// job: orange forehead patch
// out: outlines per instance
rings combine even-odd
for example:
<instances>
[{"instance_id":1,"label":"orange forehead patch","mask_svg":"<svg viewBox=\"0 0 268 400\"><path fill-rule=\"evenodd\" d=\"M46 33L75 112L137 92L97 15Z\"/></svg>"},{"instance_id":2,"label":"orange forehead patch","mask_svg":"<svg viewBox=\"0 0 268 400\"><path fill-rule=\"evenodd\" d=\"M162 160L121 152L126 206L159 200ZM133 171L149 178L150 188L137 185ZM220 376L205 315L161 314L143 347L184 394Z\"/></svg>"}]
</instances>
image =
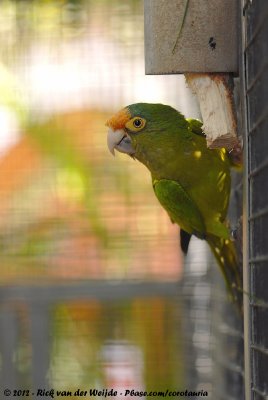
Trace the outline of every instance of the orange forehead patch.
<instances>
[{"instance_id":1,"label":"orange forehead patch","mask_svg":"<svg viewBox=\"0 0 268 400\"><path fill-rule=\"evenodd\" d=\"M113 129L114 130L122 129L125 128L125 124L131 119L131 115L128 109L129 108L123 108L107 121L105 125Z\"/></svg>"}]
</instances>

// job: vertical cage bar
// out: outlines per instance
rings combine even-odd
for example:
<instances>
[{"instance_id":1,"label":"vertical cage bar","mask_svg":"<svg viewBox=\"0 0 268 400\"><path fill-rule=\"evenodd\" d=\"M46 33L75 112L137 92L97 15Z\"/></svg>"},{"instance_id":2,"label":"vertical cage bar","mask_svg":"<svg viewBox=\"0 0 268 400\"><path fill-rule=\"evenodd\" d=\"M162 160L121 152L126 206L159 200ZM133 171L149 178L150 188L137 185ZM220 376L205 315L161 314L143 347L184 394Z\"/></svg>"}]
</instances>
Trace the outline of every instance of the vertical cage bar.
<instances>
[{"instance_id":1,"label":"vertical cage bar","mask_svg":"<svg viewBox=\"0 0 268 400\"><path fill-rule=\"evenodd\" d=\"M247 114L246 91L246 69L244 53L246 44L246 29L244 11L246 6L247 0L241 0L241 43L240 54L241 86L242 116L244 136L243 138L244 144L244 151L243 158L244 162L243 177L243 254L243 283L244 293L243 297L244 317L244 371L245 377L244 381L245 389L245 400L251 400L251 368L250 343L250 328L251 320L249 300L247 294L250 293L250 271L248 267L249 263L248 262L249 256L248 252L249 244L249 235L248 228L249 212L248 195L249 191L248 174L248 156L249 152L248 147L248 131Z\"/></svg>"}]
</instances>

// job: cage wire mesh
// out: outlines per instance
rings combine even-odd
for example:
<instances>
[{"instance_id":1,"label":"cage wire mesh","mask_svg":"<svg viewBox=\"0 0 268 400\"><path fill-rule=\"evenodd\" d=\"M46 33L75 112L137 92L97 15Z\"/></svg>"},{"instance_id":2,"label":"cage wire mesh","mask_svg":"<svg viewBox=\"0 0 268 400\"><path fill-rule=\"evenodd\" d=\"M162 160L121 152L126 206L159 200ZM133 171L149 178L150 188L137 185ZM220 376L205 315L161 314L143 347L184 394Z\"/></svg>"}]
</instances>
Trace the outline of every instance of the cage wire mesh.
<instances>
[{"instance_id":1,"label":"cage wire mesh","mask_svg":"<svg viewBox=\"0 0 268 400\"><path fill-rule=\"evenodd\" d=\"M104 123L110 114L124 105L140 100L169 103L187 112L190 97L183 84L183 80L177 77L145 77L143 61L142 5L140 1L62 2L7 2L2 3L1 45L2 75L4 113L2 136L1 222L3 253L8 264L9 254L23 262L27 257L27 266L17 268L14 263L7 268L6 280L23 275L37 276L71 278L128 277L165 276L172 279L177 274L180 261L176 250L177 242L176 228L171 226L165 214L158 206L149 187L149 175L138 166L120 157L116 165L107 153ZM155 250L161 242L162 258L158 259ZM26 120L28 124L21 129L17 122ZM171 90L176 84L179 93ZM105 245L109 246L109 252L104 251ZM147 268L141 267L146 260ZM31 259L35 265L31 269Z\"/></svg>"},{"instance_id":2,"label":"cage wire mesh","mask_svg":"<svg viewBox=\"0 0 268 400\"><path fill-rule=\"evenodd\" d=\"M142 167L119 156L115 163L107 151L105 122L119 107L139 101L169 103L189 115L197 112L191 96L186 89L182 77L145 77L143 55L143 10L141 1L3 1L0 5L0 85L1 91L0 128L0 219L1 273L0 348L1 356L0 383L2 388L32 390L27 394L34 399L39 388L52 388L70 391L94 388L177 389L185 386L182 356L181 301L177 296L178 284L181 274L181 258L178 248L178 229L172 225L153 196L149 176Z\"/></svg>"},{"instance_id":3,"label":"cage wire mesh","mask_svg":"<svg viewBox=\"0 0 268 400\"><path fill-rule=\"evenodd\" d=\"M259 0L252 2L246 1L244 7L246 39L244 52L246 73L245 78L246 103L247 107L247 125L248 131L246 136L248 156L248 169L247 173L248 187L248 205L249 210L248 221L249 236L248 241L248 270L250 286L249 310L250 316L248 349L250 357L250 367L251 371L250 382L250 397L256 400L267 399L268 393L267 368L268 367L267 332L268 321L267 304L267 228L268 219L267 204L268 183L267 142L268 115L267 110L267 87L268 79L267 66L268 44L267 36L268 32L267 20L268 10L268 2Z\"/></svg>"},{"instance_id":4,"label":"cage wire mesh","mask_svg":"<svg viewBox=\"0 0 268 400\"><path fill-rule=\"evenodd\" d=\"M0 184L1 310L0 315L1 387L37 388L51 386L67 390L109 387L130 387L138 389L169 389L207 390L211 398L240 398L232 383L243 374L233 368L238 359L240 332L230 315L230 304L226 302L221 280L203 244L192 242L183 279L177 227L173 226L153 195L149 176L141 166L120 156L115 162L107 152L104 122L120 107L139 101L168 103L192 118L198 115L198 110L181 76L145 76L143 50L143 10L141 0L61 1L8 1L0 3L0 72L1 104L0 111L1 135ZM183 285L178 288L178 282L182 277Z\"/></svg>"}]
</instances>

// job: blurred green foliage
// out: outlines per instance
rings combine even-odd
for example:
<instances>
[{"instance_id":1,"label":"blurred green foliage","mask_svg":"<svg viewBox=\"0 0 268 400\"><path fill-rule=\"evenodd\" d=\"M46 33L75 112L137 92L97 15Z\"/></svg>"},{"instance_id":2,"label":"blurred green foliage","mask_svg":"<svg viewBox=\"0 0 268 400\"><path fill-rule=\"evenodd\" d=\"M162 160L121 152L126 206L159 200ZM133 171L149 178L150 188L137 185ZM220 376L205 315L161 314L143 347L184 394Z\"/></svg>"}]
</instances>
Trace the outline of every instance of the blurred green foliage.
<instances>
[{"instance_id":1,"label":"blurred green foliage","mask_svg":"<svg viewBox=\"0 0 268 400\"><path fill-rule=\"evenodd\" d=\"M43 124L35 123L30 123L27 127L27 134L31 136L37 142L44 153L53 158L64 172L61 176L65 181L63 185L71 190L79 191L83 205L85 206L86 216L94 233L101 241L105 248L108 245L107 230L100 217L99 212L98 199L96 193L96 189L98 185L98 176L96 176L92 163L89 159L85 160L81 155L78 150L68 138L70 137L66 129L57 127L57 125L50 121Z\"/></svg>"}]
</instances>

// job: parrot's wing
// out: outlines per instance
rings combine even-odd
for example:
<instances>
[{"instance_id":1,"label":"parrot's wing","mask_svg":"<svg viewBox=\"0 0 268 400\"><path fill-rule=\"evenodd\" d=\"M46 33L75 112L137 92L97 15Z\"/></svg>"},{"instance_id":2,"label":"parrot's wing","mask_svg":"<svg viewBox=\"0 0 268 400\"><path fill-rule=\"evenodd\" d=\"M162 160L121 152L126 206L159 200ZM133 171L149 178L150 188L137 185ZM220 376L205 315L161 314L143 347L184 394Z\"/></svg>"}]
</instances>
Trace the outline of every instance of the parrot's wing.
<instances>
[{"instance_id":1,"label":"parrot's wing","mask_svg":"<svg viewBox=\"0 0 268 400\"><path fill-rule=\"evenodd\" d=\"M189 125L189 129L194 133L201 136L206 136L202 129L202 122L196 119L187 119L187 121Z\"/></svg>"},{"instance_id":2,"label":"parrot's wing","mask_svg":"<svg viewBox=\"0 0 268 400\"><path fill-rule=\"evenodd\" d=\"M241 148L241 144L242 143L238 142L231 151L224 150L230 162L232 167L240 171L242 170L243 163L242 158L243 152ZM203 124L202 123L202 122L196 119L192 119L190 118L188 119L187 120L188 124L188 128L191 132L200 136L202 136L206 137L206 135L202 129ZM223 150L222 148L221 151Z\"/></svg>"},{"instance_id":3,"label":"parrot's wing","mask_svg":"<svg viewBox=\"0 0 268 400\"><path fill-rule=\"evenodd\" d=\"M159 201L168 213L172 221L177 223L183 230L190 234L195 234L198 238L204 239L206 234L206 230L204 222L201 214L198 208L181 185L177 182L172 180L161 179L159 180L154 180L153 185L155 193Z\"/></svg>"}]
</instances>

